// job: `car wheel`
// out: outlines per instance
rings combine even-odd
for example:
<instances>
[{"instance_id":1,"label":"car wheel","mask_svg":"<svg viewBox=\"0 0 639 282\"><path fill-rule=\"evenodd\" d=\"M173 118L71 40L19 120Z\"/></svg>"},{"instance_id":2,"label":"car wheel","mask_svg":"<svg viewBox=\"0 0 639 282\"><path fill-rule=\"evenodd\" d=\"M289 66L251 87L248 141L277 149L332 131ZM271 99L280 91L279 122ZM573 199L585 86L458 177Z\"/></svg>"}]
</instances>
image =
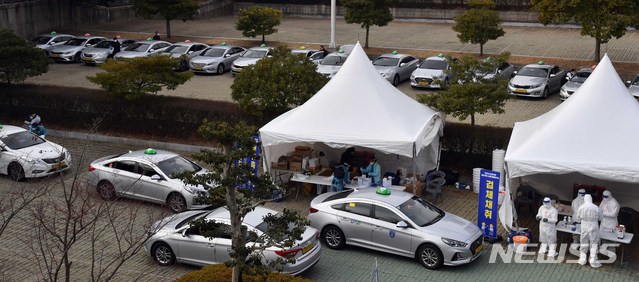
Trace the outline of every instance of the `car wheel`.
<instances>
[{"instance_id":1,"label":"car wheel","mask_svg":"<svg viewBox=\"0 0 639 282\"><path fill-rule=\"evenodd\" d=\"M25 173L21 165L18 163L14 162L9 164L8 169L8 174L10 178L14 181L20 181L24 179L25 177Z\"/></svg>"},{"instance_id":2,"label":"car wheel","mask_svg":"<svg viewBox=\"0 0 639 282\"><path fill-rule=\"evenodd\" d=\"M79 52L75 54L74 57L73 61L75 62L79 62L77 63L81 62L81 53Z\"/></svg>"},{"instance_id":3,"label":"car wheel","mask_svg":"<svg viewBox=\"0 0 639 282\"><path fill-rule=\"evenodd\" d=\"M184 72L182 71L187 71L189 69L188 66L187 62L183 60L181 62L180 60L179 71Z\"/></svg>"},{"instance_id":4,"label":"car wheel","mask_svg":"<svg viewBox=\"0 0 639 282\"><path fill-rule=\"evenodd\" d=\"M345 245L345 237L343 232L338 227L330 225L324 228L321 235L322 239L326 246L332 249L342 249Z\"/></svg>"},{"instance_id":5,"label":"car wheel","mask_svg":"<svg viewBox=\"0 0 639 282\"><path fill-rule=\"evenodd\" d=\"M397 86L400 82L400 80L399 75L395 75L393 79L392 85L395 86Z\"/></svg>"},{"instance_id":6,"label":"car wheel","mask_svg":"<svg viewBox=\"0 0 639 282\"><path fill-rule=\"evenodd\" d=\"M225 68L223 64L219 64L217 68L217 74L223 74L225 70Z\"/></svg>"},{"instance_id":7,"label":"car wheel","mask_svg":"<svg viewBox=\"0 0 639 282\"><path fill-rule=\"evenodd\" d=\"M177 213L182 212L186 210L186 201L183 196L178 193L173 193L169 195L167 202L168 207L174 212Z\"/></svg>"},{"instance_id":8,"label":"car wheel","mask_svg":"<svg viewBox=\"0 0 639 282\"><path fill-rule=\"evenodd\" d=\"M168 266L174 264L175 260L175 255L170 246L165 243L159 242L161 243L158 243L154 244L151 252L154 259L160 266Z\"/></svg>"},{"instance_id":9,"label":"car wheel","mask_svg":"<svg viewBox=\"0 0 639 282\"><path fill-rule=\"evenodd\" d=\"M443 82L441 86L441 89L446 89L448 84L448 78L446 78Z\"/></svg>"},{"instance_id":10,"label":"car wheel","mask_svg":"<svg viewBox=\"0 0 639 282\"><path fill-rule=\"evenodd\" d=\"M549 95L548 91L549 92L547 87L545 88L544 89L542 95L543 99L549 98L548 97L548 93Z\"/></svg>"},{"instance_id":11,"label":"car wheel","mask_svg":"<svg viewBox=\"0 0 639 282\"><path fill-rule=\"evenodd\" d=\"M427 268L432 270L440 268L443 264L443 256L441 251L435 245L429 244L424 244L419 248L417 252L416 257L423 266Z\"/></svg>"},{"instance_id":12,"label":"car wheel","mask_svg":"<svg viewBox=\"0 0 639 282\"><path fill-rule=\"evenodd\" d=\"M116 198L116 193L113 184L107 181L100 181L98 185L97 189L102 199L107 200L112 200Z\"/></svg>"}]
</instances>

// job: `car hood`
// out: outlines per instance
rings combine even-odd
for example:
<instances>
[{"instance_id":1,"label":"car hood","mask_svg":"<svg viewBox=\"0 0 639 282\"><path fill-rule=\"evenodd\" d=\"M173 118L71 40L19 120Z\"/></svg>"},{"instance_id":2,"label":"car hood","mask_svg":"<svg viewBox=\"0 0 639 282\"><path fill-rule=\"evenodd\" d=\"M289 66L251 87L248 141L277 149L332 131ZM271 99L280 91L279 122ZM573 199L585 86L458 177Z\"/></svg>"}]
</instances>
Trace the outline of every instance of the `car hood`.
<instances>
[{"instance_id":1,"label":"car hood","mask_svg":"<svg viewBox=\"0 0 639 282\"><path fill-rule=\"evenodd\" d=\"M535 85L544 83L548 80L545 78L526 76L522 76L516 75L518 76L513 77L511 81L512 84L521 85Z\"/></svg>"},{"instance_id":2,"label":"car hood","mask_svg":"<svg viewBox=\"0 0 639 282\"><path fill-rule=\"evenodd\" d=\"M196 185L191 185L186 183L182 180L178 178L170 178L167 180L178 185L185 186L189 185L188 186L193 189L200 192L205 192L207 191L204 186L200 185L194 186ZM202 170L196 173L196 175L200 175L205 174L209 172L208 170L203 168Z\"/></svg>"},{"instance_id":3,"label":"car hood","mask_svg":"<svg viewBox=\"0 0 639 282\"><path fill-rule=\"evenodd\" d=\"M639 99L639 86L637 85L632 85L628 88L629 90L629 91L634 97L638 97Z\"/></svg>"},{"instance_id":4,"label":"car hood","mask_svg":"<svg viewBox=\"0 0 639 282\"><path fill-rule=\"evenodd\" d=\"M84 49L83 53L88 54L96 55L97 54L107 54L109 53L109 49L101 48L89 47Z\"/></svg>"},{"instance_id":5,"label":"car hood","mask_svg":"<svg viewBox=\"0 0 639 282\"><path fill-rule=\"evenodd\" d=\"M581 82L576 82L568 81L568 82L564 84L563 88L567 91L573 91L573 92L577 90L583 83Z\"/></svg>"},{"instance_id":6,"label":"car hood","mask_svg":"<svg viewBox=\"0 0 639 282\"><path fill-rule=\"evenodd\" d=\"M439 77L443 74L443 70L428 69L424 69L418 68L414 70L412 74L416 77L427 77L425 78Z\"/></svg>"},{"instance_id":7,"label":"car hood","mask_svg":"<svg viewBox=\"0 0 639 282\"><path fill-rule=\"evenodd\" d=\"M220 57L215 57L201 56L197 56L191 59L191 63L206 64L218 63L222 61L222 58Z\"/></svg>"},{"instance_id":8,"label":"car hood","mask_svg":"<svg viewBox=\"0 0 639 282\"><path fill-rule=\"evenodd\" d=\"M434 224L428 226L420 227L422 231L431 234L441 237L449 238L463 242L466 242L474 238L476 233L481 231L478 226L465 219L450 213L445 213L444 217Z\"/></svg>"},{"instance_id":9,"label":"car hood","mask_svg":"<svg viewBox=\"0 0 639 282\"><path fill-rule=\"evenodd\" d=\"M22 155L27 156L34 159L45 159L56 158L60 156L65 150L62 146L51 142L45 142L40 144L16 150L16 152L20 152Z\"/></svg>"},{"instance_id":10,"label":"car hood","mask_svg":"<svg viewBox=\"0 0 639 282\"><path fill-rule=\"evenodd\" d=\"M116 57L121 58L131 58L142 57L146 57L148 53L144 52L128 51L122 51L118 53L117 53Z\"/></svg>"},{"instance_id":11,"label":"car hood","mask_svg":"<svg viewBox=\"0 0 639 282\"><path fill-rule=\"evenodd\" d=\"M393 72L392 71L397 67L393 66L374 66L374 67L377 71L377 72L381 74Z\"/></svg>"},{"instance_id":12,"label":"car hood","mask_svg":"<svg viewBox=\"0 0 639 282\"><path fill-rule=\"evenodd\" d=\"M60 45L55 47L50 51L55 52L64 52L79 51L84 49L86 47L80 46L74 46L64 45Z\"/></svg>"},{"instance_id":13,"label":"car hood","mask_svg":"<svg viewBox=\"0 0 639 282\"><path fill-rule=\"evenodd\" d=\"M242 67L246 67L246 66L255 64L257 61L261 59L262 58L243 58L241 57L236 60L235 59L234 65Z\"/></svg>"},{"instance_id":14,"label":"car hood","mask_svg":"<svg viewBox=\"0 0 639 282\"><path fill-rule=\"evenodd\" d=\"M326 74L332 74L338 71L341 67L342 66L324 65L318 65L317 70L319 73Z\"/></svg>"}]
</instances>

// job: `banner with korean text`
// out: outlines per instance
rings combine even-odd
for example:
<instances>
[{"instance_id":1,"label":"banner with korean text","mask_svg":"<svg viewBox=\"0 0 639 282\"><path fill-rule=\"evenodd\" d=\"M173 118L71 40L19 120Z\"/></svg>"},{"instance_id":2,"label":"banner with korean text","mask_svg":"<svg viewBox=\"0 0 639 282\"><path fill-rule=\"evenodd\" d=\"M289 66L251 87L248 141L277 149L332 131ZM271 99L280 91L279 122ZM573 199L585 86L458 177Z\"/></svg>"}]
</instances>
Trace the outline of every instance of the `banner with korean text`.
<instances>
[{"instance_id":1,"label":"banner with korean text","mask_svg":"<svg viewBox=\"0 0 639 282\"><path fill-rule=\"evenodd\" d=\"M480 180L478 208L478 226L486 237L495 238L497 237L497 226L498 206L498 202L500 179L500 172L482 169L480 172Z\"/></svg>"}]
</instances>

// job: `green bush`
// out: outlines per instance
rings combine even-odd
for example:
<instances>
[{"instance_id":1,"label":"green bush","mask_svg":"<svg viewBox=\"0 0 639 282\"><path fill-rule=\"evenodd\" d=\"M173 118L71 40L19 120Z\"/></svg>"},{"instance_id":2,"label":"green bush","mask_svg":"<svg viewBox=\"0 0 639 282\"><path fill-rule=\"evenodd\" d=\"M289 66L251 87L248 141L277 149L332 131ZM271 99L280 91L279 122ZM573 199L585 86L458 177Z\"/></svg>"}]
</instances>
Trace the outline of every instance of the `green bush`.
<instances>
[{"instance_id":1,"label":"green bush","mask_svg":"<svg viewBox=\"0 0 639 282\"><path fill-rule=\"evenodd\" d=\"M185 274L174 282L223 282L230 281L232 276L232 269L222 264L212 265L206 266L201 269ZM285 274L277 273L270 273L267 277L255 276L244 274L242 277L242 281L247 282L300 282L313 281L310 280Z\"/></svg>"}]
</instances>

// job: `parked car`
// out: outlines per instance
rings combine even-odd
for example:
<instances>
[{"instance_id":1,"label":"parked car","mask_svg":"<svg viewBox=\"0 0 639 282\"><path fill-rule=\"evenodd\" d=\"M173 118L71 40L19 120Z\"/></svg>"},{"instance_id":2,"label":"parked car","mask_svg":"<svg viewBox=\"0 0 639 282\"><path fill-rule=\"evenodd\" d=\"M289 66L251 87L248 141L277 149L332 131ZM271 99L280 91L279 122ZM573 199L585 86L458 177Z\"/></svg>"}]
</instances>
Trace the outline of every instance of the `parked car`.
<instances>
[{"instance_id":1,"label":"parked car","mask_svg":"<svg viewBox=\"0 0 639 282\"><path fill-rule=\"evenodd\" d=\"M325 53L322 51L311 49L301 48L299 49L293 49L290 51L294 54L301 54L303 55L314 63L318 65L325 56Z\"/></svg>"},{"instance_id":2,"label":"parked car","mask_svg":"<svg viewBox=\"0 0 639 282\"><path fill-rule=\"evenodd\" d=\"M19 181L25 178L34 178L48 176L68 169L71 165L71 155L68 150L61 146L38 136L21 127L4 125L0 127L0 173L8 175L13 181Z\"/></svg>"},{"instance_id":3,"label":"parked car","mask_svg":"<svg viewBox=\"0 0 639 282\"><path fill-rule=\"evenodd\" d=\"M108 40L104 40L100 42L94 46L85 48L81 55L81 60L86 64L90 64L92 65L105 63L108 58L113 58L113 51L112 46L115 41L110 39ZM118 39L121 45L121 49L123 49L136 41L132 39Z\"/></svg>"},{"instance_id":4,"label":"parked car","mask_svg":"<svg viewBox=\"0 0 639 282\"><path fill-rule=\"evenodd\" d=\"M569 98L586 80L593 72L593 68L581 68L562 86L560 90L560 99L563 101Z\"/></svg>"},{"instance_id":5,"label":"parked car","mask_svg":"<svg viewBox=\"0 0 639 282\"><path fill-rule=\"evenodd\" d=\"M339 70L346 60L349 54L342 51L332 52L322 59L317 68L317 72L331 79Z\"/></svg>"},{"instance_id":6,"label":"parked car","mask_svg":"<svg viewBox=\"0 0 639 282\"><path fill-rule=\"evenodd\" d=\"M173 58L179 59L178 65L175 69L179 71L184 71L189 70L188 62L194 57L198 56L203 50L209 47L209 45L201 43L194 42L188 41L182 42L178 42L167 48L160 54L169 55Z\"/></svg>"},{"instance_id":7,"label":"parked car","mask_svg":"<svg viewBox=\"0 0 639 282\"><path fill-rule=\"evenodd\" d=\"M116 59L136 58L141 57L148 57L152 55L157 55L173 44L165 41L155 40L147 40L145 41L138 41L132 44L125 48L114 56L115 60Z\"/></svg>"},{"instance_id":8,"label":"parked car","mask_svg":"<svg viewBox=\"0 0 639 282\"><path fill-rule=\"evenodd\" d=\"M132 198L155 203L165 204L174 212L181 212L186 210L206 208L206 205L197 205L193 203L193 199L198 196L205 196L207 192L205 187L190 185L177 178L176 174L184 172L192 172L197 174L206 173L206 169L187 159L172 152L161 150L148 149L129 152L123 154L104 157L96 160L91 163L87 177L91 187L96 187L97 191L104 200L111 200L121 197Z\"/></svg>"},{"instance_id":9,"label":"parked car","mask_svg":"<svg viewBox=\"0 0 639 282\"><path fill-rule=\"evenodd\" d=\"M176 262L202 266L230 261L231 244L230 219L229 212L224 206L211 211L190 211L178 214L155 223L150 232L153 233L144 246L145 251L159 264L163 266L170 265ZM295 257L295 263L287 263L283 265L282 272L293 275L299 274L311 267L319 261L321 254L321 245L318 241L318 230L307 226L305 231L295 245L289 248L269 247L262 252L262 265L267 266L272 262L279 258L285 259ZM247 239L246 245L250 247L255 244L259 244L265 233L267 225L262 219L269 214L277 214L277 211L259 206L244 217L242 225L246 227ZM190 222L202 218L214 221L221 224L218 237L212 239L202 236L197 228L191 228Z\"/></svg>"},{"instance_id":10,"label":"parked car","mask_svg":"<svg viewBox=\"0 0 639 282\"><path fill-rule=\"evenodd\" d=\"M530 64L522 67L508 83L508 90L511 95L530 97L538 97L547 98L552 93L559 91L564 81L566 71L562 70L557 66L553 65L548 65L541 61L537 64Z\"/></svg>"},{"instance_id":11,"label":"parked car","mask_svg":"<svg viewBox=\"0 0 639 282\"><path fill-rule=\"evenodd\" d=\"M81 36L75 37L69 40L64 43L59 45L52 48L49 53L49 57L57 61L77 62L81 62L81 55L85 48L94 46L100 42L100 41L107 40L107 38L99 36L92 36L88 35L86 36Z\"/></svg>"},{"instance_id":12,"label":"parked car","mask_svg":"<svg viewBox=\"0 0 639 282\"><path fill-rule=\"evenodd\" d=\"M219 45L217 46L212 46L206 49L199 55L191 59L189 66L190 71L198 73L214 73L221 74L230 69L233 63L246 49L242 47L230 45Z\"/></svg>"},{"instance_id":13,"label":"parked car","mask_svg":"<svg viewBox=\"0 0 639 282\"><path fill-rule=\"evenodd\" d=\"M412 73L417 67L418 63L418 59L410 55L394 52L390 54L384 54L376 58L373 62L374 67L380 74L384 78L396 86L403 81L409 79Z\"/></svg>"},{"instance_id":14,"label":"parked car","mask_svg":"<svg viewBox=\"0 0 639 282\"><path fill-rule=\"evenodd\" d=\"M477 77L480 77L487 80L492 79L499 76L507 80L508 80L512 78L514 74L514 70L515 70L513 65L507 62L504 62L497 66L490 72L484 73L480 72L476 72Z\"/></svg>"},{"instance_id":15,"label":"parked car","mask_svg":"<svg viewBox=\"0 0 639 282\"><path fill-rule=\"evenodd\" d=\"M451 79L455 79L453 73L444 73L450 69L448 60L441 54L426 58L413 72L410 77L410 84L412 87L425 88L445 88ZM436 79L442 81L441 84L436 83Z\"/></svg>"},{"instance_id":16,"label":"parked car","mask_svg":"<svg viewBox=\"0 0 639 282\"><path fill-rule=\"evenodd\" d=\"M256 64L260 59L271 56L272 54L272 47L261 46L259 47L254 47L247 50L243 53L233 62L231 70L232 75L234 76L238 74L247 66Z\"/></svg>"},{"instance_id":17,"label":"parked car","mask_svg":"<svg viewBox=\"0 0 639 282\"><path fill-rule=\"evenodd\" d=\"M627 81L629 91L635 98L639 99L639 74L631 81Z\"/></svg>"},{"instance_id":18,"label":"parked car","mask_svg":"<svg viewBox=\"0 0 639 282\"><path fill-rule=\"evenodd\" d=\"M57 34L56 32L52 32L49 34L41 34L30 40L35 44L35 47L39 48L44 50L45 54L48 56L50 50L54 47L64 43L69 40L75 37L75 36L68 34Z\"/></svg>"},{"instance_id":19,"label":"parked car","mask_svg":"<svg viewBox=\"0 0 639 282\"><path fill-rule=\"evenodd\" d=\"M311 201L309 218L312 227L321 230L320 237L324 244L331 249L340 249L347 245L362 247L416 259L427 269L437 269L444 265L459 265L469 263L478 258L483 251L483 235L478 226L467 220L442 210L431 203L410 193L392 190L388 195L377 194L375 189L364 189L325 193L316 197Z\"/></svg>"}]
</instances>

